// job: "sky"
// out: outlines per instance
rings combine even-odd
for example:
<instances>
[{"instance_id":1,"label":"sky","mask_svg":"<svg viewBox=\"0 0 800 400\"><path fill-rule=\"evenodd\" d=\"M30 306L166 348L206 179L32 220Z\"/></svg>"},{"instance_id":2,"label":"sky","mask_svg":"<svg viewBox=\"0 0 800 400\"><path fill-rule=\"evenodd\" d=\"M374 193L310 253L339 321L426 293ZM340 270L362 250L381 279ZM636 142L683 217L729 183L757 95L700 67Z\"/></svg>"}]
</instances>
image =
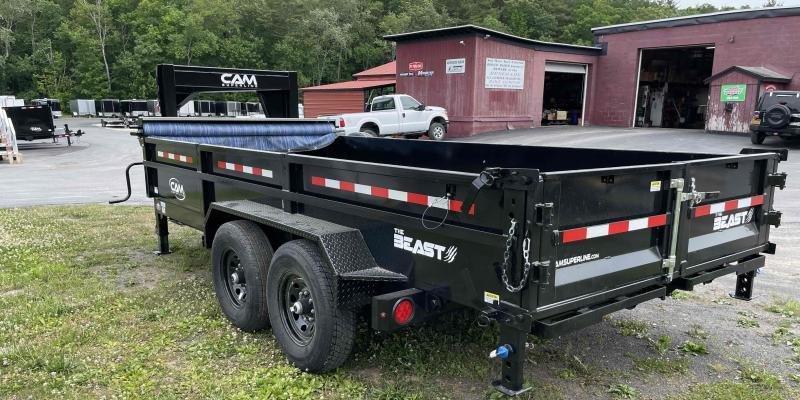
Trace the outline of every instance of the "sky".
<instances>
[{"instance_id":1,"label":"sky","mask_svg":"<svg viewBox=\"0 0 800 400\"><path fill-rule=\"evenodd\" d=\"M748 5L752 8L760 8L765 1L763 0L678 0L678 3L681 8L686 7L694 6L706 3L709 3L717 7L728 6L740 7L741 6ZM800 0L782 0L783 6L800 6Z\"/></svg>"}]
</instances>

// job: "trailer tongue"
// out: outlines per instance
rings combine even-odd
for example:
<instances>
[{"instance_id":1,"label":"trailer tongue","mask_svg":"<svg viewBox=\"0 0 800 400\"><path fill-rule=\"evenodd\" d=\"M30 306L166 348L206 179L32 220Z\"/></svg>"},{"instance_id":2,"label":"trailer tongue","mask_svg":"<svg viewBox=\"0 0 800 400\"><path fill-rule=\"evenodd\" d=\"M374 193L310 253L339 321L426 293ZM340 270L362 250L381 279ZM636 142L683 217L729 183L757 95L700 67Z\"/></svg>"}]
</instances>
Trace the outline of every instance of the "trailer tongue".
<instances>
[{"instance_id":1,"label":"trailer tongue","mask_svg":"<svg viewBox=\"0 0 800 400\"><path fill-rule=\"evenodd\" d=\"M202 230L204 244L211 249L214 284L222 310L235 326L253 331L271 324L278 342L293 365L316 373L341 366L352 349L358 310L368 309L372 329L390 331L418 324L435 315L465 307L477 310L481 324L499 323L500 340L489 356L502 359L501 378L492 384L508 396L524 392L523 366L527 335L554 337L600 321L604 315L732 274L738 274L735 297L750 300L756 273L776 247L769 240L769 228L780 224L780 213L772 209L775 188L785 185L785 174L777 173L777 165L787 154L749 150L737 155L559 148L348 137L337 137L328 121L292 119L256 120L144 118L139 133L143 151L147 192L154 200L161 253L168 253L168 220Z\"/></svg>"}]
</instances>

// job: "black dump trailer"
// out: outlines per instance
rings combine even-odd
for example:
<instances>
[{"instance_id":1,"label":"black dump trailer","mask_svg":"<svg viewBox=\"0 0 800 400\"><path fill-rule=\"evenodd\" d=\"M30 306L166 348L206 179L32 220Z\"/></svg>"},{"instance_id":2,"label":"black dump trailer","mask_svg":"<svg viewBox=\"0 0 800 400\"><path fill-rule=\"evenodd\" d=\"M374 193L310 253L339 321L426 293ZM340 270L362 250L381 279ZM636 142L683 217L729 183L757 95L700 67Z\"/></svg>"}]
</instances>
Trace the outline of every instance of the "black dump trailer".
<instances>
[{"instance_id":1,"label":"black dump trailer","mask_svg":"<svg viewBox=\"0 0 800 400\"><path fill-rule=\"evenodd\" d=\"M303 370L324 371L338 367L350 354L356 329L356 313L368 309L372 329L390 331L420 323L438 314L465 307L478 311L480 323L499 323L500 341L490 356L501 358L502 372L493 386L510 396L524 391L522 370L527 336L555 337L600 321L604 315L705 283L727 274L737 274L735 298L750 300L756 273L776 247L769 240L770 226L779 226L781 213L772 209L776 187L783 188L786 175L776 171L786 153L745 150L740 154L677 153L419 141L337 136L327 120L265 119L260 120L145 118L138 133L143 149L147 195L153 198L161 253L168 253L168 220L201 230L205 246L211 248L214 284L221 307L233 324L248 331L270 326L290 361Z\"/></svg>"},{"instance_id":2,"label":"black dump trailer","mask_svg":"<svg viewBox=\"0 0 800 400\"><path fill-rule=\"evenodd\" d=\"M192 118L143 118L137 132L143 151L147 196L153 197L160 254L169 253L169 220L201 230L204 245L211 249L214 286L221 308L234 325L250 332L270 326L289 360L304 371L323 372L340 366L350 354L356 332L356 315L366 310L373 330L392 331L421 323L441 313L467 308L477 311L479 324L498 323L501 337L489 356L501 359L501 375L492 385L507 395L522 394L526 336L555 337L600 321L605 315L736 273L735 298L750 300L757 271L776 247L769 240L770 227L780 225L781 213L772 209L776 187L784 188L786 175L777 171L788 152L746 149L740 154L678 153L397 140L380 138L337 137L334 126L327 120L298 119L295 73L159 65L159 93L164 115L171 116L197 91L257 90L268 119Z\"/></svg>"}]
</instances>

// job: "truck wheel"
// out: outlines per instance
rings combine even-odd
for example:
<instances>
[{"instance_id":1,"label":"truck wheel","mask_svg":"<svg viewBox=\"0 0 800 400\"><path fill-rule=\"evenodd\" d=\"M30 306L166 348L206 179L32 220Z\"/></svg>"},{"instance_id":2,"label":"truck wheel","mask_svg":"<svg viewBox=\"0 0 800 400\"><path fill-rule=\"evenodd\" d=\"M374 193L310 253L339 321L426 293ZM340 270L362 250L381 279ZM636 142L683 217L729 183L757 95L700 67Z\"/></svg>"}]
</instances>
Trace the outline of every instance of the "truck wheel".
<instances>
[{"instance_id":1,"label":"truck wheel","mask_svg":"<svg viewBox=\"0 0 800 400\"><path fill-rule=\"evenodd\" d=\"M353 346L356 328L356 316L354 311L339 308L335 305L333 297L333 279L330 268L316 245L308 240L302 239L285 243L275 253L268 273L267 288L269 315L275 337L289 360L294 366L306 371L323 372L337 368L348 358Z\"/></svg>"},{"instance_id":2,"label":"truck wheel","mask_svg":"<svg viewBox=\"0 0 800 400\"><path fill-rule=\"evenodd\" d=\"M428 135L431 139L439 141L444 140L446 132L444 127L441 123L433 122L430 126L428 131Z\"/></svg>"},{"instance_id":3,"label":"truck wheel","mask_svg":"<svg viewBox=\"0 0 800 400\"><path fill-rule=\"evenodd\" d=\"M214 288L222 310L232 324L245 331L251 332L266 328L269 324L266 294L267 271L273 254L272 246L264 233L255 222L240 220L223 224L217 231L212 244L212 268Z\"/></svg>"},{"instance_id":4,"label":"truck wheel","mask_svg":"<svg viewBox=\"0 0 800 400\"><path fill-rule=\"evenodd\" d=\"M750 139L751 137L751 143L756 144L763 144L764 141L766 136L764 133L760 132L751 132Z\"/></svg>"},{"instance_id":5,"label":"truck wheel","mask_svg":"<svg viewBox=\"0 0 800 400\"><path fill-rule=\"evenodd\" d=\"M363 128L359 131L366 137L376 137L378 136L376 132L371 128Z\"/></svg>"}]
</instances>

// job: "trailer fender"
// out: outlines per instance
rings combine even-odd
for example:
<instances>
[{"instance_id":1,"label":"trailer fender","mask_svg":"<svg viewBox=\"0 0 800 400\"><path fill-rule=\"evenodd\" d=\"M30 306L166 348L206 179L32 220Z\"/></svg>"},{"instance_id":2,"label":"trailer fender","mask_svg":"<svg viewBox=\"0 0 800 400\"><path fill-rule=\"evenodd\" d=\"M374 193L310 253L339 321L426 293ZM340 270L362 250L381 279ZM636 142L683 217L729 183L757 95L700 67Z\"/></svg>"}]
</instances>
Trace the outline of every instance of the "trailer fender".
<instances>
[{"instance_id":1,"label":"trailer fender","mask_svg":"<svg viewBox=\"0 0 800 400\"><path fill-rule=\"evenodd\" d=\"M233 220L244 219L258 223L266 229L268 237L274 237L279 234L287 235L291 238L301 237L314 241L319 246L326 258L336 280L334 297L338 306L354 307L368 304L372 297L380 292L385 283L400 283L409 281L407 276L380 267L376 262L359 230L296 213L290 213L278 208L248 200L215 202L211 204L206 216L204 233L207 247L212 241L217 229L224 223Z\"/></svg>"}]
</instances>

